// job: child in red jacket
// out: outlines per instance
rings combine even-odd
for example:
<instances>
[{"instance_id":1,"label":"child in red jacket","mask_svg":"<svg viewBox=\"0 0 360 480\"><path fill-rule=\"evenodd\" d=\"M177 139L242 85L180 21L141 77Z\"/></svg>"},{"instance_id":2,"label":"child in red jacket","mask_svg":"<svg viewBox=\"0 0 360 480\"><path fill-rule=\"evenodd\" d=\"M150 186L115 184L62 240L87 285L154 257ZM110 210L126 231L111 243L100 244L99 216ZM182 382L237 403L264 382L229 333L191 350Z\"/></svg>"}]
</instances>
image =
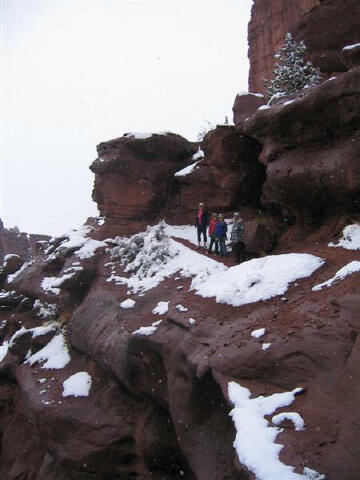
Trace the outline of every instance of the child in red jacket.
<instances>
[{"instance_id":1,"label":"child in red jacket","mask_svg":"<svg viewBox=\"0 0 360 480\"><path fill-rule=\"evenodd\" d=\"M215 236L216 225L218 221L218 217L217 213L213 213L209 225L208 230L208 234L210 238L210 243L208 251L208 255L212 253L212 247L215 242L215 254L219 253L218 252L218 242Z\"/></svg>"}]
</instances>

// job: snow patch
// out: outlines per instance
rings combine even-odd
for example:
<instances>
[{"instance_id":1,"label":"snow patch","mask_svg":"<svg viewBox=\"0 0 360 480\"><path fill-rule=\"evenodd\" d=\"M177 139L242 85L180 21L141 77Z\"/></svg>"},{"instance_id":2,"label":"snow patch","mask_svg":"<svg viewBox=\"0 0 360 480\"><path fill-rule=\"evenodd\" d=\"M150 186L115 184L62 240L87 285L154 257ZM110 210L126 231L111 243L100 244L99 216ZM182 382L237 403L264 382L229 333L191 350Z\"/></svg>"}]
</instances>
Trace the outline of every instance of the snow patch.
<instances>
[{"instance_id":1,"label":"snow patch","mask_svg":"<svg viewBox=\"0 0 360 480\"><path fill-rule=\"evenodd\" d=\"M210 297L215 297L218 303L226 303L234 306L238 306L266 300L279 295L283 295L287 290L290 283L298 279L308 277L325 262L321 258L308 254L293 254L274 255L251 260L230 268L225 271L213 273L204 277L199 275L192 280L191 289L196 290L197 294L205 298Z\"/></svg>"},{"instance_id":2,"label":"snow patch","mask_svg":"<svg viewBox=\"0 0 360 480\"><path fill-rule=\"evenodd\" d=\"M266 397L262 396L250 399L251 392L235 382L228 382L228 396L234 407L230 414L235 425L236 433L234 444L240 463L244 465L255 475L257 480L306 480L315 479L309 475L316 473L318 480L326 478L311 469L305 470L303 474L294 473L294 467L283 464L278 457L283 445L275 443L276 438L282 430L277 427L269 427L269 423L264 417L273 413L279 408L290 405L295 399L295 395L301 392L303 388L296 388L290 392L278 393Z\"/></svg>"},{"instance_id":3,"label":"snow patch","mask_svg":"<svg viewBox=\"0 0 360 480\"><path fill-rule=\"evenodd\" d=\"M355 43L357 44L348 45L342 48L344 49L341 50L352 50L352 49L360 47L360 43Z\"/></svg>"},{"instance_id":4,"label":"snow patch","mask_svg":"<svg viewBox=\"0 0 360 480\"><path fill-rule=\"evenodd\" d=\"M178 304L177 306L176 304L176 309L180 311L181 312L187 312L188 310L189 309L180 304Z\"/></svg>"},{"instance_id":5,"label":"snow patch","mask_svg":"<svg viewBox=\"0 0 360 480\"><path fill-rule=\"evenodd\" d=\"M197 152L193 155L192 154L192 159L195 160L197 160L205 157L205 155L203 151L200 147L199 147Z\"/></svg>"},{"instance_id":6,"label":"snow patch","mask_svg":"<svg viewBox=\"0 0 360 480\"><path fill-rule=\"evenodd\" d=\"M134 300L130 299L127 299L120 303L120 307L124 309L130 309L134 307L136 302Z\"/></svg>"},{"instance_id":7,"label":"snow patch","mask_svg":"<svg viewBox=\"0 0 360 480\"><path fill-rule=\"evenodd\" d=\"M327 245L330 247L341 247L350 250L360 250L360 224L352 224L344 228L342 232L342 237L337 244L331 242Z\"/></svg>"},{"instance_id":8,"label":"snow patch","mask_svg":"<svg viewBox=\"0 0 360 480\"><path fill-rule=\"evenodd\" d=\"M151 326L145 327L141 327L132 333L135 334L139 334L148 336L151 335L157 331L159 325L161 324L162 320L158 320L160 321L153 322Z\"/></svg>"},{"instance_id":9,"label":"snow patch","mask_svg":"<svg viewBox=\"0 0 360 480\"><path fill-rule=\"evenodd\" d=\"M295 428L296 431L300 431L305 429L305 423L302 417L298 413L294 412L283 412L272 417L272 423L276 425L280 425L284 420L290 420L293 424Z\"/></svg>"},{"instance_id":10,"label":"snow patch","mask_svg":"<svg viewBox=\"0 0 360 480\"><path fill-rule=\"evenodd\" d=\"M251 332L251 336L254 338L259 338L265 334L266 330L265 328L261 328L256 330L255 330Z\"/></svg>"},{"instance_id":11,"label":"snow patch","mask_svg":"<svg viewBox=\"0 0 360 480\"><path fill-rule=\"evenodd\" d=\"M60 369L64 367L69 363L71 359L67 348L65 343L65 339L62 333L57 334L59 335L54 336L50 342L44 347L39 351L32 355L24 362L30 364L31 366L38 362L46 361L41 368L44 369Z\"/></svg>"},{"instance_id":12,"label":"snow patch","mask_svg":"<svg viewBox=\"0 0 360 480\"><path fill-rule=\"evenodd\" d=\"M9 344L9 343L5 341L0 347L0 362L5 358L8 352Z\"/></svg>"},{"instance_id":13,"label":"snow patch","mask_svg":"<svg viewBox=\"0 0 360 480\"><path fill-rule=\"evenodd\" d=\"M169 300L168 302L160 301L157 305L152 311L152 312L155 316L156 314L160 315L163 315L167 313L169 309Z\"/></svg>"},{"instance_id":14,"label":"snow patch","mask_svg":"<svg viewBox=\"0 0 360 480\"><path fill-rule=\"evenodd\" d=\"M189 165L178 171L174 174L175 177L179 177L188 175L192 173L196 167L196 165L202 160L199 160Z\"/></svg>"},{"instance_id":15,"label":"snow patch","mask_svg":"<svg viewBox=\"0 0 360 480\"><path fill-rule=\"evenodd\" d=\"M262 346L262 350L266 351L267 350L270 348L271 344L272 343L263 343Z\"/></svg>"},{"instance_id":16,"label":"snow patch","mask_svg":"<svg viewBox=\"0 0 360 480\"><path fill-rule=\"evenodd\" d=\"M352 261L346 265L336 272L336 273L333 277L326 281L313 287L311 291L318 291L325 287L329 287L335 283L344 279L349 275L354 274L352 273L360 272L360 261Z\"/></svg>"},{"instance_id":17,"label":"snow patch","mask_svg":"<svg viewBox=\"0 0 360 480\"><path fill-rule=\"evenodd\" d=\"M63 382L63 389L62 396L65 397L72 396L77 397L84 396L88 396L91 388L92 382L91 376L87 372L79 372L71 376Z\"/></svg>"},{"instance_id":18,"label":"snow patch","mask_svg":"<svg viewBox=\"0 0 360 480\"><path fill-rule=\"evenodd\" d=\"M264 105L260 106L257 110L265 110L271 108L271 106L269 105Z\"/></svg>"}]
</instances>

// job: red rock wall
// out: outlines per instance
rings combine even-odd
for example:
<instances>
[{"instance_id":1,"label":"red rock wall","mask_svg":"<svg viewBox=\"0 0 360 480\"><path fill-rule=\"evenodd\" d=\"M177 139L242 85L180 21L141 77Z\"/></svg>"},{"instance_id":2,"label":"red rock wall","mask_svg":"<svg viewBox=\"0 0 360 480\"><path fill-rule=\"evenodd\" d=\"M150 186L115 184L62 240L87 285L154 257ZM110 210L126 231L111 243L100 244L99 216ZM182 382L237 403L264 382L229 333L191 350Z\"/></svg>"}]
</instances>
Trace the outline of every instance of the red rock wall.
<instances>
[{"instance_id":1,"label":"red rock wall","mask_svg":"<svg viewBox=\"0 0 360 480\"><path fill-rule=\"evenodd\" d=\"M314 7L320 4L320 0L255 0L251 12L251 19L248 28L248 35L249 49L248 54L250 62L249 83L249 91L264 93L263 78L271 78L274 61L274 55L283 44L285 35L300 19L304 14Z\"/></svg>"}]
</instances>

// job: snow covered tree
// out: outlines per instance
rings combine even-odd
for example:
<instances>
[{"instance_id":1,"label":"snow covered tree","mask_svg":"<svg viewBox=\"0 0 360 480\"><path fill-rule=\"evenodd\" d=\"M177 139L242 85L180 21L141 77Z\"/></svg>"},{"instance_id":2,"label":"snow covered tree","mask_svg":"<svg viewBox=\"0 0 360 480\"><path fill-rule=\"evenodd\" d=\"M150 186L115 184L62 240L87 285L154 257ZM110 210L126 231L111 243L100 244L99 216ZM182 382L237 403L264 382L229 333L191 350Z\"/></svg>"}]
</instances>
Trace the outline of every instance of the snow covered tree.
<instances>
[{"instance_id":1,"label":"snow covered tree","mask_svg":"<svg viewBox=\"0 0 360 480\"><path fill-rule=\"evenodd\" d=\"M306 47L303 41L293 43L291 34L287 33L283 47L275 54L275 58L279 61L275 64L274 71L274 79L269 81L264 79L267 99L271 99L274 95L281 96L292 94L298 92L306 87L308 88L320 83L321 78L319 69L314 67L310 61L305 61L304 56Z\"/></svg>"}]
</instances>

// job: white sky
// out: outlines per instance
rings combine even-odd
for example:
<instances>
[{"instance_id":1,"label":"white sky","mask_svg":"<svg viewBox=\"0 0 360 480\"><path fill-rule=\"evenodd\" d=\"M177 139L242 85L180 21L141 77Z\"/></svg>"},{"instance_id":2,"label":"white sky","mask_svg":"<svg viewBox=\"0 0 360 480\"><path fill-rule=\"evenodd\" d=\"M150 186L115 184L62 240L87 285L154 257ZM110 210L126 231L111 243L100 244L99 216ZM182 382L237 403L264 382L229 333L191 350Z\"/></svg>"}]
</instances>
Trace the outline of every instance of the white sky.
<instances>
[{"instance_id":1,"label":"white sky","mask_svg":"<svg viewBox=\"0 0 360 480\"><path fill-rule=\"evenodd\" d=\"M93 175L87 168L96 157L96 144L120 136L127 131L174 131L193 141L206 122L223 123L226 114L232 122L232 106L237 91L247 90L248 71L247 48L247 28L252 0L186 1L79 1L31 1L1 0L1 23L2 31L1 54L1 208L0 215L7 227L18 225L21 230L33 233L58 234L83 223L88 216L97 214L96 206L91 199Z\"/></svg>"}]
</instances>

